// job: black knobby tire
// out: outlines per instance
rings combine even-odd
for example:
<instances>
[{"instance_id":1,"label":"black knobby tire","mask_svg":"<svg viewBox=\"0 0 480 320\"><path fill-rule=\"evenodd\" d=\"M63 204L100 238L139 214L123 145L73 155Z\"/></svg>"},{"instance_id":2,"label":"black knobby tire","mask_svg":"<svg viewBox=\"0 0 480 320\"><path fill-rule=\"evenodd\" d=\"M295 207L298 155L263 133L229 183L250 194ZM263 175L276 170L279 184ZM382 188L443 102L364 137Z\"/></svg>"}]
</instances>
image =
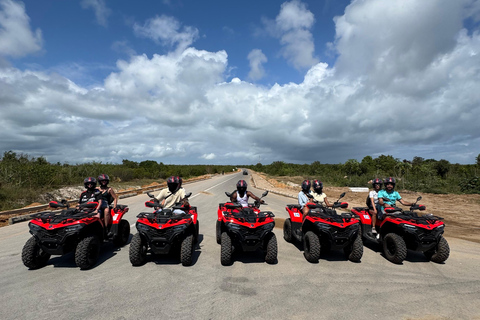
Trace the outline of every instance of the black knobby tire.
<instances>
[{"instance_id":1,"label":"black knobby tire","mask_svg":"<svg viewBox=\"0 0 480 320\"><path fill-rule=\"evenodd\" d=\"M383 240L383 250L385 255L388 260L392 262L397 264L401 264L407 255L407 248L405 242L402 237L394 233L388 233Z\"/></svg>"},{"instance_id":2,"label":"black knobby tire","mask_svg":"<svg viewBox=\"0 0 480 320\"><path fill-rule=\"evenodd\" d=\"M37 269L45 266L50 258L50 254L49 254L42 250L40 246L37 243L34 237L31 237L25 244L22 250L22 260L25 266L31 269Z\"/></svg>"},{"instance_id":3,"label":"black knobby tire","mask_svg":"<svg viewBox=\"0 0 480 320\"><path fill-rule=\"evenodd\" d=\"M449 256L450 250L448 243L444 237L440 235L440 239L437 245L432 250L426 251L424 253L427 258L432 261L438 263L442 263L447 260Z\"/></svg>"},{"instance_id":4,"label":"black knobby tire","mask_svg":"<svg viewBox=\"0 0 480 320\"><path fill-rule=\"evenodd\" d=\"M183 266L191 266L193 261L192 257L193 255L193 250L194 236L191 234L186 237L182 242L180 252L180 256L181 262Z\"/></svg>"},{"instance_id":5,"label":"black knobby tire","mask_svg":"<svg viewBox=\"0 0 480 320\"><path fill-rule=\"evenodd\" d=\"M224 231L221 235L221 264L225 266L230 265L231 265L232 261L232 251L233 253L232 242L230 236L225 232Z\"/></svg>"},{"instance_id":6,"label":"black knobby tire","mask_svg":"<svg viewBox=\"0 0 480 320\"><path fill-rule=\"evenodd\" d=\"M216 240L217 244L221 244L221 221L218 221L217 219L216 224Z\"/></svg>"},{"instance_id":7,"label":"black knobby tire","mask_svg":"<svg viewBox=\"0 0 480 320\"><path fill-rule=\"evenodd\" d=\"M361 259L363 255L363 243L362 238L360 233L359 233L353 242L353 243L344 248L344 252L349 261L356 262L360 262Z\"/></svg>"},{"instance_id":8,"label":"black knobby tire","mask_svg":"<svg viewBox=\"0 0 480 320\"><path fill-rule=\"evenodd\" d=\"M116 246L124 246L128 241L130 234L130 225L128 221L126 220L121 220L119 224L118 230L118 234L114 237L113 242Z\"/></svg>"},{"instance_id":9,"label":"black knobby tire","mask_svg":"<svg viewBox=\"0 0 480 320\"><path fill-rule=\"evenodd\" d=\"M275 234L271 232L267 237L265 260L265 262L269 264L273 264L277 263L278 248L277 243L276 235Z\"/></svg>"},{"instance_id":10,"label":"black knobby tire","mask_svg":"<svg viewBox=\"0 0 480 320\"><path fill-rule=\"evenodd\" d=\"M91 235L82 239L77 245L75 253L75 261L77 266L82 270L88 269L92 267L97 263L100 252L100 242L97 236Z\"/></svg>"},{"instance_id":11,"label":"black knobby tire","mask_svg":"<svg viewBox=\"0 0 480 320\"><path fill-rule=\"evenodd\" d=\"M291 219L289 218L287 218L284 223L283 228L283 234L285 241L289 242L290 244L293 240L292 235L292 228Z\"/></svg>"},{"instance_id":12,"label":"black knobby tire","mask_svg":"<svg viewBox=\"0 0 480 320\"><path fill-rule=\"evenodd\" d=\"M139 266L144 265L147 259L147 251L148 249L147 245L139 233L138 233L133 236L130 244L129 253L129 257L130 261L133 266Z\"/></svg>"},{"instance_id":13,"label":"black knobby tire","mask_svg":"<svg viewBox=\"0 0 480 320\"><path fill-rule=\"evenodd\" d=\"M320 253L321 247L320 242L318 237L314 232L310 231L308 231L305 235L303 240L304 248L304 255L308 262L317 263L320 257Z\"/></svg>"},{"instance_id":14,"label":"black knobby tire","mask_svg":"<svg viewBox=\"0 0 480 320\"><path fill-rule=\"evenodd\" d=\"M197 245L199 242L199 222L197 218L197 222L195 226L195 232L194 241Z\"/></svg>"}]
</instances>

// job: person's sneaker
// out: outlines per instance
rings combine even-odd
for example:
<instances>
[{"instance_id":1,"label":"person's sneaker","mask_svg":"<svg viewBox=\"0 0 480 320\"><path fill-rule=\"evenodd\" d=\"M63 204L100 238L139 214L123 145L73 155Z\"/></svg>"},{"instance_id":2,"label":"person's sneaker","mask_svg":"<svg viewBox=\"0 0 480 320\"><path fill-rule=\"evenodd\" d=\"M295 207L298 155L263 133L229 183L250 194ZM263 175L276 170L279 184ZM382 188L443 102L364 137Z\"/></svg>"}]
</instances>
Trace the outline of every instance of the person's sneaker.
<instances>
[{"instance_id":1,"label":"person's sneaker","mask_svg":"<svg viewBox=\"0 0 480 320\"><path fill-rule=\"evenodd\" d=\"M377 232L375 228L372 228L372 233L374 234L378 233Z\"/></svg>"}]
</instances>

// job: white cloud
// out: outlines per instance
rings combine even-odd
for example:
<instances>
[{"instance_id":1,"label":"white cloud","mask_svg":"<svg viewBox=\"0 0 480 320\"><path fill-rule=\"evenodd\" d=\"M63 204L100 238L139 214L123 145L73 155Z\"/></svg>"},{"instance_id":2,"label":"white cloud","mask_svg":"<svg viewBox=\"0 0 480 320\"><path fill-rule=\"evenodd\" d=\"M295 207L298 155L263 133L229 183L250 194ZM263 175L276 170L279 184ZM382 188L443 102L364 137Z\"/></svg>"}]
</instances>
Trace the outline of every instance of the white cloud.
<instances>
[{"instance_id":1,"label":"white cloud","mask_svg":"<svg viewBox=\"0 0 480 320\"><path fill-rule=\"evenodd\" d=\"M136 55L117 62L117 70L109 75L101 86L91 90L56 74L0 68L0 144L4 150L23 151L33 156L46 155L48 160L76 162L91 160L120 163L123 158L138 161L149 159L166 162L187 163L267 163L277 160L305 162L343 162L350 158L361 158L366 155L392 154L396 157L410 159L414 156L444 158L454 162L473 162L480 149L480 130L477 123L480 113L480 33L463 29L463 20L472 16L472 0L445 2L446 9L437 8L429 1L390 0L388 6L376 0L353 1L343 16L337 18L337 37L334 44L339 55L338 63L333 68L321 62L313 65L299 84L259 86L238 78L227 80L228 58L226 51L210 52L190 48L174 54Z\"/></svg>"},{"instance_id":2,"label":"white cloud","mask_svg":"<svg viewBox=\"0 0 480 320\"><path fill-rule=\"evenodd\" d=\"M318 59L314 56L315 52L315 48L311 31L315 21L314 15L307 8L305 4L298 0L291 0L293 1L283 3L279 13L274 22L266 19L263 22L268 33L273 36L279 38L282 46L281 52L283 57L293 65L297 69L301 70L312 66L318 63Z\"/></svg>"},{"instance_id":3,"label":"white cloud","mask_svg":"<svg viewBox=\"0 0 480 320\"><path fill-rule=\"evenodd\" d=\"M260 49L253 49L248 55L247 59L248 57L250 67L250 71L248 75L249 78L253 80L258 80L264 77L265 73L265 72L264 68L262 64L266 63L268 60L267 58Z\"/></svg>"},{"instance_id":4,"label":"white cloud","mask_svg":"<svg viewBox=\"0 0 480 320\"><path fill-rule=\"evenodd\" d=\"M201 158L207 160L212 160L216 158L216 155L213 153L208 153L210 154L205 154L200 157Z\"/></svg>"},{"instance_id":5,"label":"white cloud","mask_svg":"<svg viewBox=\"0 0 480 320\"><path fill-rule=\"evenodd\" d=\"M177 46L177 51L181 52L193 43L198 37L198 31L196 28L188 26L181 27L181 23L173 17L162 15L147 20L143 26L136 23L133 26L135 34L140 37L149 38L160 44L170 46Z\"/></svg>"},{"instance_id":6,"label":"white cloud","mask_svg":"<svg viewBox=\"0 0 480 320\"><path fill-rule=\"evenodd\" d=\"M81 3L82 8L86 9L91 8L92 8L95 14L96 19L97 23L101 25L106 27L108 23L107 19L110 14L111 14L111 10L106 6L105 0L82 0Z\"/></svg>"},{"instance_id":7,"label":"white cloud","mask_svg":"<svg viewBox=\"0 0 480 320\"><path fill-rule=\"evenodd\" d=\"M20 57L40 51L43 43L42 34L41 29L37 29L33 33L30 26L30 20L25 11L24 3L7 0L0 0L0 55L15 57Z\"/></svg>"}]
</instances>

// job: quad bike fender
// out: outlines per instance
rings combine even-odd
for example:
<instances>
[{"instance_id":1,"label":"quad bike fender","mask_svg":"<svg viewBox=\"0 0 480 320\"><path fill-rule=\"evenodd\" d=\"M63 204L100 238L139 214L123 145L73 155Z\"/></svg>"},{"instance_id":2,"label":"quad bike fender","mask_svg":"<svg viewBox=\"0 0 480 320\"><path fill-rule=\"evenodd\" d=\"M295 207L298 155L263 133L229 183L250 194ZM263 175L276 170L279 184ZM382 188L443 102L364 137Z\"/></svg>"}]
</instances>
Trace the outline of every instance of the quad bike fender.
<instances>
[{"instance_id":1,"label":"quad bike fender","mask_svg":"<svg viewBox=\"0 0 480 320\"><path fill-rule=\"evenodd\" d=\"M362 225L371 225L372 221L372 220L371 216L367 207L354 207L353 209L352 207L351 213L355 215Z\"/></svg>"},{"instance_id":2,"label":"quad bike fender","mask_svg":"<svg viewBox=\"0 0 480 320\"><path fill-rule=\"evenodd\" d=\"M290 204L286 206L286 210L289 215L292 222L292 223L297 222L302 223L303 219L303 216L300 205L294 204Z\"/></svg>"},{"instance_id":3,"label":"quad bike fender","mask_svg":"<svg viewBox=\"0 0 480 320\"><path fill-rule=\"evenodd\" d=\"M112 217L112 224L119 224L123 217L129 210L129 208L125 205L117 205L117 207L109 211Z\"/></svg>"}]
</instances>

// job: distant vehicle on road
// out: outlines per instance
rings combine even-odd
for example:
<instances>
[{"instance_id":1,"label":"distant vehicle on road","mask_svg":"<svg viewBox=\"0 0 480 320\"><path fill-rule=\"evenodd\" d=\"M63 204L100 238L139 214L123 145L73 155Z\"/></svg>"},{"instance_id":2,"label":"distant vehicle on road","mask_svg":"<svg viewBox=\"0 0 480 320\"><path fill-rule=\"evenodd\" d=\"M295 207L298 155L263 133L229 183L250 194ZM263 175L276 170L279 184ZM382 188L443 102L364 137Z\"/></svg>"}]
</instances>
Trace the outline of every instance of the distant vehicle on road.
<instances>
[{"instance_id":1,"label":"distant vehicle on road","mask_svg":"<svg viewBox=\"0 0 480 320\"><path fill-rule=\"evenodd\" d=\"M248 171L246 170L244 170L243 173L243 175L248 175Z\"/></svg>"}]
</instances>

